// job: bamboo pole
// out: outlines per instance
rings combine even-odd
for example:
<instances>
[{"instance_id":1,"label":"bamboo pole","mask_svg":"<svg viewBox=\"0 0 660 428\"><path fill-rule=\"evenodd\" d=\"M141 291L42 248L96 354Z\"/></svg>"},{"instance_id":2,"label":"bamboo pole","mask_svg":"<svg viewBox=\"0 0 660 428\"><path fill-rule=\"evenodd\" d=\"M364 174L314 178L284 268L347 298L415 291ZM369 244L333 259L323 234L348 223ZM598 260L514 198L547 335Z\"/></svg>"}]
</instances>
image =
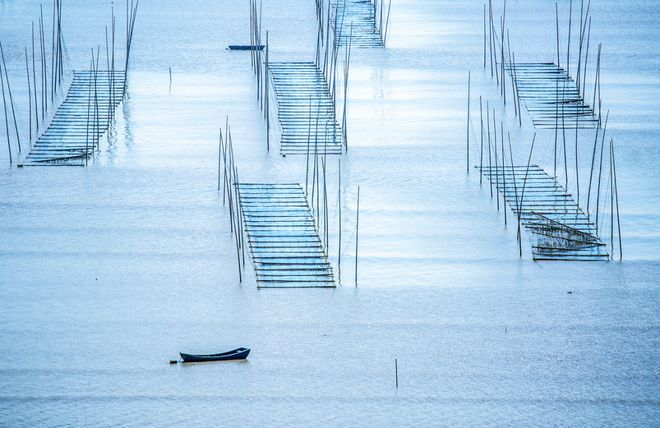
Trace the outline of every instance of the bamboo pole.
<instances>
[{"instance_id":1,"label":"bamboo pole","mask_svg":"<svg viewBox=\"0 0 660 428\"><path fill-rule=\"evenodd\" d=\"M39 128L39 116L38 111L39 109L37 103L37 93L36 72L35 53L34 30L34 23L32 20L32 28L31 26L32 34L32 71L33 91L33 95L35 108L34 112L35 116L36 131L38 134Z\"/></svg>"},{"instance_id":2,"label":"bamboo pole","mask_svg":"<svg viewBox=\"0 0 660 428\"><path fill-rule=\"evenodd\" d=\"M590 43L591 21L591 17L589 17L589 20L587 36L587 41L585 59L584 71L583 75L582 94L583 98L587 97L586 96L586 85L587 71L589 52Z\"/></svg>"},{"instance_id":3,"label":"bamboo pole","mask_svg":"<svg viewBox=\"0 0 660 428\"><path fill-rule=\"evenodd\" d=\"M479 174L480 180L480 186L482 185L483 173L482 174L483 168L483 150L484 136L483 117L482 98L481 96L479 97L480 101L480 176Z\"/></svg>"},{"instance_id":4,"label":"bamboo pole","mask_svg":"<svg viewBox=\"0 0 660 428\"><path fill-rule=\"evenodd\" d=\"M55 50L56 46L56 26L57 6L58 0L53 0L52 26L51 51L51 73L50 77L51 85L50 93L51 97L51 105L54 101L55 93L55 73L56 67L55 60L56 54Z\"/></svg>"},{"instance_id":5,"label":"bamboo pole","mask_svg":"<svg viewBox=\"0 0 660 428\"><path fill-rule=\"evenodd\" d=\"M506 0L504 0L503 13L501 20L501 73L502 93L505 107L506 105L506 88L505 67L505 57L504 52L505 48L504 39L505 28L506 10Z\"/></svg>"},{"instance_id":6,"label":"bamboo pole","mask_svg":"<svg viewBox=\"0 0 660 428\"><path fill-rule=\"evenodd\" d=\"M518 213L518 233L520 237L519 248L519 252L521 258L522 256L522 247L521 240L522 242L521 221L521 212L524 201L524 198L531 160L532 155L536 137L536 133L534 133L533 139L530 150L527 163L524 180L523 181L523 186L521 194L520 203Z\"/></svg>"},{"instance_id":7,"label":"bamboo pole","mask_svg":"<svg viewBox=\"0 0 660 428\"><path fill-rule=\"evenodd\" d=\"M2 73L3 69L0 69L0 87L2 91L3 103L4 114L5 120L6 136L10 165L14 164L13 163L10 138L9 128L9 124L7 110L5 93L4 86L4 77Z\"/></svg>"},{"instance_id":8,"label":"bamboo pole","mask_svg":"<svg viewBox=\"0 0 660 428\"><path fill-rule=\"evenodd\" d=\"M498 157L497 150L498 152L497 137L497 129L496 124L495 109L493 109L493 124L494 148L493 152L494 156L494 160L496 168L496 192L497 210L500 211L499 194L499 168Z\"/></svg>"},{"instance_id":9,"label":"bamboo pole","mask_svg":"<svg viewBox=\"0 0 660 428\"><path fill-rule=\"evenodd\" d=\"M505 172L505 160L504 141L503 124L502 120L500 125L501 137L501 146L502 168L502 175L503 189L502 198L504 217L504 222L506 228L507 222L506 197L507 193L506 186L506 178L504 174Z\"/></svg>"},{"instance_id":10,"label":"bamboo pole","mask_svg":"<svg viewBox=\"0 0 660 428\"><path fill-rule=\"evenodd\" d=\"M612 148L612 140L610 140L610 144L609 151L610 149L609 170L610 194L610 239L611 249L610 256L613 261L614 255L614 189L613 170Z\"/></svg>"},{"instance_id":11,"label":"bamboo pole","mask_svg":"<svg viewBox=\"0 0 660 428\"><path fill-rule=\"evenodd\" d=\"M46 73L47 75L46 66L45 49L44 34L43 13L43 9L40 4L41 11L40 20L40 43L41 65L41 80L42 113L42 121L46 122L45 119L47 108L47 86Z\"/></svg>"},{"instance_id":12,"label":"bamboo pole","mask_svg":"<svg viewBox=\"0 0 660 428\"><path fill-rule=\"evenodd\" d=\"M470 71L469 69L468 76L468 90L467 113L467 127L466 148L466 172L469 176L469 153L470 121Z\"/></svg>"},{"instance_id":13,"label":"bamboo pole","mask_svg":"<svg viewBox=\"0 0 660 428\"><path fill-rule=\"evenodd\" d=\"M341 287L341 265L342 231L342 210L341 187L341 158L338 158L338 282Z\"/></svg>"},{"instance_id":14,"label":"bamboo pole","mask_svg":"<svg viewBox=\"0 0 660 428\"><path fill-rule=\"evenodd\" d=\"M487 114L487 118L486 123L487 123L488 147L488 160L489 172L492 168L491 144L490 121L490 117L489 119L490 111L489 106L489 102L487 99L487 106L486 110ZM490 196L492 200L493 194L493 189L492 180L489 179ZM483 172L482 170L482 174L483 176Z\"/></svg>"},{"instance_id":15,"label":"bamboo pole","mask_svg":"<svg viewBox=\"0 0 660 428\"><path fill-rule=\"evenodd\" d=\"M360 186L358 186L357 197L356 223L356 227L355 258L355 288L359 287L358 286L358 249L359 227L359 217L360 195Z\"/></svg>"},{"instance_id":16,"label":"bamboo pole","mask_svg":"<svg viewBox=\"0 0 660 428\"><path fill-rule=\"evenodd\" d=\"M572 18L572 0L570 0L569 7L569 25L568 32L567 53L567 69L566 71L568 76L570 76L570 42L571 38Z\"/></svg>"},{"instance_id":17,"label":"bamboo pole","mask_svg":"<svg viewBox=\"0 0 660 428\"><path fill-rule=\"evenodd\" d=\"M590 212L591 189L592 185L593 175L593 171L595 163L595 158L597 149L597 145L600 128L601 127L597 126L596 131L593 148L590 172L588 189L587 198L587 216L589 216Z\"/></svg>"},{"instance_id":18,"label":"bamboo pole","mask_svg":"<svg viewBox=\"0 0 660 428\"><path fill-rule=\"evenodd\" d=\"M383 42L383 46L385 47L387 42L389 31L390 14L391 8L391 0L389 0L388 7L386 22L385 29L385 34Z\"/></svg>"},{"instance_id":19,"label":"bamboo pole","mask_svg":"<svg viewBox=\"0 0 660 428\"><path fill-rule=\"evenodd\" d=\"M29 137L29 143L31 146L32 140L32 101L31 86L31 82L29 70L29 61L28 56L27 47L25 47L25 53L26 69L28 88L28 96L29 112L28 116L29 120L28 119L29 131L28 135Z\"/></svg>"},{"instance_id":20,"label":"bamboo pole","mask_svg":"<svg viewBox=\"0 0 660 428\"><path fill-rule=\"evenodd\" d=\"M511 81L511 89L513 97L514 110L515 116L518 116L518 110L516 100L515 83L514 74L514 70L512 67L512 57L510 45L510 36L508 28L506 32L507 34L508 60L509 62L509 73Z\"/></svg>"},{"instance_id":21,"label":"bamboo pole","mask_svg":"<svg viewBox=\"0 0 660 428\"><path fill-rule=\"evenodd\" d=\"M623 255L622 246L621 228L620 215L618 194L618 190L615 159L614 150L614 143L612 139L610 145L613 171L614 193L616 200L616 209L617 227L618 233L619 255L619 260L621 263Z\"/></svg>"},{"instance_id":22,"label":"bamboo pole","mask_svg":"<svg viewBox=\"0 0 660 428\"><path fill-rule=\"evenodd\" d=\"M558 4L559 3L555 2L556 16L556 44L557 60L557 64L558 68L561 68L560 59L560 46L559 29L558 8Z\"/></svg>"},{"instance_id":23,"label":"bamboo pole","mask_svg":"<svg viewBox=\"0 0 660 428\"><path fill-rule=\"evenodd\" d=\"M267 152L269 152L270 144L270 125L269 102L269 45L269 33L270 32L266 31L266 43L265 50L266 48L265 65L265 105L266 127L266 131Z\"/></svg>"},{"instance_id":24,"label":"bamboo pole","mask_svg":"<svg viewBox=\"0 0 660 428\"><path fill-rule=\"evenodd\" d=\"M86 130L85 153L85 166L89 165L88 164L88 160L90 152L89 149L89 144L90 132L89 128L90 122L91 98L91 84L88 87L88 94L87 98L88 100L86 124ZM91 78L91 74L93 70L93 49L92 51L92 58L90 62L90 80Z\"/></svg>"},{"instance_id":25,"label":"bamboo pole","mask_svg":"<svg viewBox=\"0 0 660 428\"><path fill-rule=\"evenodd\" d=\"M600 196L602 170L604 145L605 129L601 138L601 146L600 155L599 170L597 190L596 201L596 230L598 230L599 224L599 218ZM609 115L609 110L606 117L606 122Z\"/></svg>"},{"instance_id":26,"label":"bamboo pole","mask_svg":"<svg viewBox=\"0 0 660 428\"><path fill-rule=\"evenodd\" d=\"M521 209L522 203L518 197L517 182L515 174L515 169L513 159L512 148L511 143L510 134L511 133L507 132L509 147L510 158L512 177L513 175L514 192L516 204L515 205L516 209L517 225L517 241L519 249L519 257L522 258L522 253L521 220Z\"/></svg>"},{"instance_id":27,"label":"bamboo pole","mask_svg":"<svg viewBox=\"0 0 660 428\"><path fill-rule=\"evenodd\" d=\"M21 152L21 143L18 129L16 116L12 93L9 79L5 62L4 52L1 41L0 43L0 53L2 57L2 60L6 83L8 91L9 99L13 120L19 155Z\"/></svg>"},{"instance_id":28,"label":"bamboo pole","mask_svg":"<svg viewBox=\"0 0 660 428\"><path fill-rule=\"evenodd\" d=\"M218 192L220 191L221 183L221 165L222 143L222 132L221 127L219 131L218 152L218 171L217 184L217 188ZM223 195L223 199L224 201L224 197Z\"/></svg>"},{"instance_id":29,"label":"bamboo pole","mask_svg":"<svg viewBox=\"0 0 660 428\"><path fill-rule=\"evenodd\" d=\"M489 36L489 45L490 67L491 79L493 76L493 43L492 20L492 0L489 0L489 32L488 30Z\"/></svg>"},{"instance_id":30,"label":"bamboo pole","mask_svg":"<svg viewBox=\"0 0 660 428\"><path fill-rule=\"evenodd\" d=\"M513 63L513 71L514 81L515 97L517 105L518 115L519 127L522 127L521 118L520 95L519 93L517 75L517 69L515 57L515 53L512 53Z\"/></svg>"},{"instance_id":31,"label":"bamboo pole","mask_svg":"<svg viewBox=\"0 0 660 428\"><path fill-rule=\"evenodd\" d=\"M486 5L484 2L483 13L483 20L484 26L483 31L484 29L483 36L483 65L485 71L486 69L486 61L487 63L486 56L486 42L487 38L486 33Z\"/></svg>"}]
</instances>

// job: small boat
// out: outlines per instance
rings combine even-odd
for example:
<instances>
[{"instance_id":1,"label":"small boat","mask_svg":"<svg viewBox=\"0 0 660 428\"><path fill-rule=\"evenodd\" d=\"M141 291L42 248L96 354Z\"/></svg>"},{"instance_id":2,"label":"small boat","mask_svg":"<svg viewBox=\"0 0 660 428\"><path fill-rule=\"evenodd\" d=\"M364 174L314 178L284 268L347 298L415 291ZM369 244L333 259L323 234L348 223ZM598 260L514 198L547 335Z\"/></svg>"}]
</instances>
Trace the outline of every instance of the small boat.
<instances>
[{"instance_id":1,"label":"small boat","mask_svg":"<svg viewBox=\"0 0 660 428\"><path fill-rule=\"evenodd\" d=\"M230 50L240 50L244 51L253 50L258 50L260 51L264 49L265 45L229 45L227 49Z\"/></svg>"},{"instance_id":2,"label":"small boat","mask_svg":"<svg viewBox=\"0 0 660 428\"><path fill-rule=\"evenodd\" d=\"M180 353L181 358L183 363L200 362L222 361L235 360L245 360L250 352L250 348L243 348L241 347L227 352L215 354L192 354Z\"/></svg>"}]
</instances>

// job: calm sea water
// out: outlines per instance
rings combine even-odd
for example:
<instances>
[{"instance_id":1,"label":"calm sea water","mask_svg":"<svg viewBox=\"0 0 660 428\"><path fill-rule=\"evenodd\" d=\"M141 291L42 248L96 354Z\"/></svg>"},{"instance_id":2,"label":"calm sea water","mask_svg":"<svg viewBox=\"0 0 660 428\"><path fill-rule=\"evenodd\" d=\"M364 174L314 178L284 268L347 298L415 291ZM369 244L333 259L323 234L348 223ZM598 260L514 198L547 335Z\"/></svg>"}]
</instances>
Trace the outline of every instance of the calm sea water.
<instances>
[{"instance_id":1,"label":"calm sea water","mask_svg":"<svg viewBox=\"0 0 660 428\"><path fill-rule=\"evenodd\" d=\"M660 159L660 57L655 48L660 35L660 6L656 1L593 2L592 43L603 42L602 97L611 114L608 132L616 141L624 249L624 263L532 263L527 237L522 260L518 258L514 227L505 227L503 215L476 173L465 175L465 130L467 71L472 70L473 107L481 95L492 104L511 134L515 159L524 162L534 130L528 117L517 128L511 106L503 108L495 83L482 66L482 2L393 0L388 49L353 51L348 113L349 153L342 157L342 196L330 198L331 220L336 223L338 201L343 206L342 287L332 290L258 290L250 264L243 283L238 282L228 215L216 190L218 129L229 115L240 175L253 181L304 181L304 161L297 157L279 158L275 140L267 154L264 128L248 54L225 51L226 44L248 42L248 5L241 2L142 0L136 26L127 99L118 112L117 124L88 168L9 168L4 137L0 137L0 304L0 426L66 425L397 426L498 425L657 425L660 420L660 232L658 163ZM265 1L263 7L273 60L312 59L316 25L313 0ZM22 53L39 12L38 2L0 0L0 33L22 129L27 129L27 94ZM508 2L511 44L518 61L551 61L554 57L554 1ZM92 48L103 44L112 1L64 1L64 34L72 68L85 68ZM247 363L180 366L166 364L180 352L212 352L247 345L253 350ZM361 186L359 289L353 284L356 186ZM547 168L552 163L551 133L538 133L535 161ZM337 195L337 164L329 165L330 194ZM582 144L581 169L588 169L589 145ZM338 252L335 226L329 246L334 263ZM568 18L568 0L559 3L561 19ZM122 27L125 4L114 4ZM399 389L395 389L394 358L399 366ZM48 21L51 4L44 4Z\"/></svg>"}]
</instances>

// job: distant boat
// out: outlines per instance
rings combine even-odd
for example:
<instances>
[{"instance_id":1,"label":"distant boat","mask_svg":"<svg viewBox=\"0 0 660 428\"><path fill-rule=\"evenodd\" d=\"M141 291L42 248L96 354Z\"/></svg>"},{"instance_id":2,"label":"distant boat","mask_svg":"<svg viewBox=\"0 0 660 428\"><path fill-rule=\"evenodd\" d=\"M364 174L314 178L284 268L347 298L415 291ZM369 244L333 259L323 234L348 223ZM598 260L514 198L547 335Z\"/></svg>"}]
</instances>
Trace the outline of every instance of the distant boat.
<instances>
[{"instance_id":1,"label":"distant boat","mask_svg":"<svg viewBox=\"0 0 660 428\"><path fill-rule=\"evenodd\" d=\"M222 361L235 360L245 360L250 352L250 348L243 348L241 347L227 352L215 354L192 354L180 353L181 358L183 363L200 362Z\"/></svg>"},{"instance_id":2,"label":"distant boat","mask_svg":"<svg viewBox=\"0 0 660 428\"><path fill-rule=\"evenodd\" d=\"M227 49L230 50L258 50L260 51L264 49L265 45L229 45Z\"/></svg>"}]
</instances>

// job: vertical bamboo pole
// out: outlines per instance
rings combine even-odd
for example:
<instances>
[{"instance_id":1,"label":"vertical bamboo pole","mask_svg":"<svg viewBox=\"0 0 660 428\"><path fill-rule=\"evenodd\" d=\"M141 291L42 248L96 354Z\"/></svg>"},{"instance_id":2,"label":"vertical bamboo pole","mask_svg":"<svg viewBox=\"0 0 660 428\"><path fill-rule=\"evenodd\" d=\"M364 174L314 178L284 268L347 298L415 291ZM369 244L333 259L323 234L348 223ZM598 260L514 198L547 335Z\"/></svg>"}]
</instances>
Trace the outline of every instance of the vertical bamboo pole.
<instances>
[{"instance_id":1,"label":"vertical bamboo pole","mask_svg":"<svg viewBox=\"0 0 660 428\"><path fill-rule=\"evenodd\" d=\"M507 213L506 206L507 198L506 183L505 160L504 141L503 124L502 120L500 125L501 137L501 141L502 173L503 191L502 196L502 200L504 216L504 220L505 228L507 225Z\"/></svg>"},{"instance_id":2,"label":"vertical bamboo pole","mask_svg":"<svg viewBox=\"0 0 660 428\"><path fill-rule=\"evenodd\" d=\"M219 132L218 149L218 171L217 184L217 188L218 192L220 191L221 183L221 164L222 144L222 132L221 128Z\"/></svg>"},{"instance_id":3,"label":"vertical bamboo pole","mask_svg":"<svg viewBox=\"0 0 660 428\"><path fill-rule=\"evenodd\" d=\"M614 187L613 170L612 147L612 139L610 139L610 145L609 149L610 153L609 162L609 171L610 193L610 240L611 248L610 257L613 261L614 257Z\"/></svg>"},{"instance_id":4,"label":"vertical bamboo pole","mask_svg":"<svg viewBox=\"0 0 660 428\"><path fill-rule=\"evenodd\" d=\"M470 73L469 69L468 76L468 90L467 113L467 126L466 149L466 172L469 176L469 148L470 126Z\"/></svg>"},{"instance_id":5,"label":"vertical bamboo pole","mask_svg":"<svg viewBox=\"0 0 660 428\"><path fill-rule=\"evenodd\" d=\"M32 138L32 101L31 86L31 82L29 70L29 60L28 56L27 47L25 47L25 53L26 69L28 88L28 96L29 112L28 117L29 131L28 135L29 137L29 143L31 146Z\"/></svg>"},{"instance_id":6,"label":"vertical bamboo pole","mask_svg":"<svg viewBox=\"0 0 660 428\"><path fill-rule=\"evenodd\" d=\"M501 21L501 75L502 91L504 103L506 107L506 88L505 67L505 57L504 52L505 48L504 37L505 30L506 8L506 0L504 0L503 15Z\"/></svg>"},{"instance_id":7,"label":"vertical bamboo pole","mask_svg":"<svg viewBox=\"0 0 660 428\"><path fill-rule=\"evenodd\" d=\"M556 16L556 42L557 62L557 67L561 69L560 58L560 46L559 29L558 8L558 4L559 3L555 2Z\"/></svg>"},{"instance_id":8,"label":"vertical bamboo pole","mask_svg":"<svg viewBox=\"0 0 660 428\"><path fill-rule=\"evenodd\" d=\"M486 32L486 5L484 2L483 13L483 25L484 23L483 31L484 29L483 36L483 62L484 70L486 70L486 39L487 41Z\"/></svg>"},{"instance_id":9,"label":"vertical bamboo pole","mask_svg":"<svg viewBox=\"0 0 660 428\"><path fill-rule=\"evenodd\" d=\"M8 91L10 105L12 113L18 149L19 155L21 152L21 143L19 134L18 129L16 116L12 93L9 79L5 62L4 52L1 41L0 43L0 53L2 57L2 63L4 71L6 83ZM6 126L9 126L8 122Z\"/></svg>"},{"instance_id":10,"label":"vertical bamboo pole","mask_svg":"<svg viewBox=\"0 0 660 428\"><path fill-rule=\"evenodd\" d=\"M358 288L358 250L359 228L359 218L360 196L360 188L358 185L357 198L356 223L356 231L355 254L355 287Z\"/></svg>"},{"instance_id":11,"label":"vertical bamboo pole","mask_svg":"<svg viewBox=\"0 0 660 428\"><path fill-rule=\"evenodd\" d=\"M36 131L38 134L39 128L39 116L38 111L39 109L37 103L37 94L36 71L35 53L34 30L34 22L32 21L31 33L32 35L32 73L33 89L33 94L35 110L34 109L35 119Z\"/></svg>"},{"instance_id":12,"label":"vertical bamboo pole","mask_svg":"<svg viewBox=\"0 0 660 428\"><path fill-rule=\"evenodd\" d=\"M341 187L341 158L338 158L338 282L341 287L341 259L342 237L342 210Z\"/></svg>"},{"instance_id":13,"label":"vertical bamboo pole","mask_svg":"<svg viewBox=\"0 0 660 428\"><path fill-rule=\"evenodd\" d=\"M497 132L495 112L495 109L493 109L493 130L494 142L493 149L494 159L496 174L496 192L497 210L499 211L500 207L499 198L499 166L498 157ZM491 173L492 175L492 170Z\"/></svg>"},{"instance_id":14,"label":"vertical bamboo pole","mask_svg":"<svg viewBox=\"0 0 660 428\"><path fill-rule=\"evenodd\" d=\"M487 99L487 106L486 110L487 114L486 122L487 126L487 133L488 139L487 137L488 147L488 158L489 180L490 196L492 200L493 195L492 172L492 167L491 144L490 121L489 114L490 116L489 102Z\"/></svg>"},{"instance_id":15,"label":"vertical bamboo pole","mask_svg":"<svg viewBox=\"0 0 660 428\"><path fill-rule=\"evenodd\" d=\"M622 261L623 252L622 249L622 243L621 230L620 215L618 195L618 189L617 180L615 159L614 150L614 143L611 139L611 154L613 171L614 193L616 200L616 209L617 227L618 233L619 255L619 261Z\"/></svg>"},{"instance_id":16,"label":"vertical bamboo pole","mask_svg":"<svg viewBox=\"0 0 660 428\"><path fill-rule=\"evenodd\" d=\"M266 127L267 134L266 136L267 148L267 152L269 152L270 142L270 125L269 102L269 76L270 78L269 69L269 33L270 32L266 31L266 40L265 47L266 51L265 60L265 105Z\"/></svg>"},{"instance_id":17,"label":"vertical bamboo pole","mask_svg":"<svg viewBox=\"0 0 660 428\"><path fill-rule=\"evenodd\" d=\"M572 0L570 0L569 7L569 26L568 31L567 52L567 76L570 76L570 43L571 39L572 17Z\"/></svg>"},{"instance_id":18,"label":"vertical bamboo pole","mask_svg":"<svg viewBox=\"0 0 660 428\"><path fill-rule=\"evenodd\" d=\"M585 59L582 88L582 95L583 99L586 98L586 85L587 71L589 51L590 43L591 21L591 17L589 17L589 21L587 35L587 41Z\"/></svg>"},{"instance_id":19,"label":"vertical bamboo pole","mask_svg":"<svg viewBox=\"0 0 660 428\"><path fill-rule=\"evenodd\" d=\"M512 53L513 63L513 73L514 81L515 97L517 105L518 115L519 127L523 126L522 125L521 120L520 94L519 93L517 75L517 70L515 57L515 53Z\"/></svg>"},{"instance_id":20,"label":"vertical bamboo pole","mask_svg":"<svg viewBox=\"0 0 660 428\"><path fill-rule=\"evenodd\" d=\"M493 57L493 42L492 19L492 0L489 0L489 19L488 17L489 25L489 32L488 30L489 36L489 45L490 67L491 79L493 76L493 62L494 64Z\"/></svg>"},{"instance_id":21,"label":"vertical bamboo pole","mask_svg":"<svg viewBox=\"0 0 660 428\"><path fill-rule=\"evenodd\" d=\"M399 382L398 381L398 361L395 357L395 381L396 389L398 389Z\"/></svg>"},{"instance_id":22,"label":"vertical bamboo pole","mask_svg":"<svg viewBox=\"0 0 660 428\"><path fill-rule=\"evenodd\" d=\"M604 147L605 131L604 129L601 139L600 157L599 168L598 183L597 187L596 204L596 231L599 227L599 218L600 196L602 173L603 157ZM609 110L606 116L606 122L609 115Z\"/></svg>"},{"instance_id":23,"label":"vertical bamboo pole","mask_svg":"<svg viewBox=\"0 0 660 428\"><path fill-rule=\"evenodd\" d=\"M47 73L46 68L45 47L44 36L43 13L43 9L40 4L40 38L41 72L41 84L42 112L42 121L45 122L45 118L47 109L47 84L46 75Z\"/></svg>"},{"instance_id":24,"label":"vertical bamboo pole","mask_svg":"<svg viewBox=\"0 0 660 428\"><path fill-rule=\"evenodd\" d=\"M482 98L480 95L480 187L482 183L483 173L483 150L484 136L483 117Z\"/></svg>"},{"instance_id":25,"label":"vertical bamboo pole","mask_svg":"<svg viewBox=\"0 0 660 428\"><path fill-rule=\"evenodd\" d=\"M13 164L9 128L9 124L7 110L5 93L4 86L4 77L2 73L3 69L0 69L0 87L2 91L3 103L4 114L5 120L6 135L8 151L10 164L11 165Z\"/></svg>"},{"instance_id":26,"label":"vertical bamboo pole","mask_svg":"<svg viewBox=\"0 0 660 428\"><path fill-rule=\"evenodd\" d=\"M385 28L385 34L383 42L384 47L386 46L389 30L390 15L391 7L391 0L389 0L388 4L388 8L386 21Z\"/></svg>"},{"instance_id":27,"label":"vertical bamboo pole","mask_svg":"<svg viewBox=\"0 0 660 428\"><path fill-rule=\"evenodd\" d=\"M517 241L519 249L519 257L522 258L522 242L520 222L521 212L521 208L522 202L520 201L518 196L517 181L515 173L515 165L513 159L512 148L511 144L510 133L508 132L507 134L509 146L511 169L514 187L515 202L515 206L517 221Z\"/></svg>"}]
</instances>

